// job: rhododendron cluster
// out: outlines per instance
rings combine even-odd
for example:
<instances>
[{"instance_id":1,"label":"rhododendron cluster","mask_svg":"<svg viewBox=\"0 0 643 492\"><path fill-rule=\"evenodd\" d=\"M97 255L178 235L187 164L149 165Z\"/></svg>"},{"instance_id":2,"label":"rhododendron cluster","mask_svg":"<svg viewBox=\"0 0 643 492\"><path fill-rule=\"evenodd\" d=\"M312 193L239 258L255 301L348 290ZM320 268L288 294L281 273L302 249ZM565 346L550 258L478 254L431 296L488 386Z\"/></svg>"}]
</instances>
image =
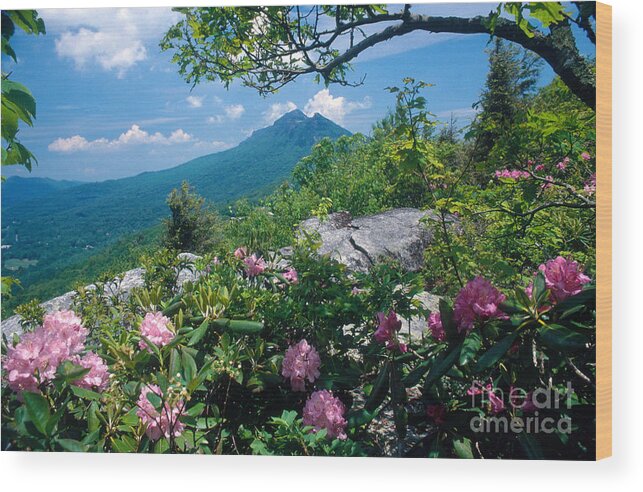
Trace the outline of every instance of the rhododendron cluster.
<instances>
[{"instance_id":1,"label":"rhododendron cluster","mask_svg":"<svg viewBox=\"0 0 643 492\"><path fill-rule=\"evenodd\" d=\"M587 161L589 161L591 159L591 155L586 151L585 151L583 152L582 152L580 157L584 160Z\"/></svg>"},{"instance_id":2,"label":"rhododendron cluster","mask_svg":"<svg viewBox=\"0 0 643 492\"><path fill-rule=\"evenodd\" d=\"M105 390L109 383L109 376L108 367L102 358L93 352L90 351L82 357L78 356L72 359L72 362L85 368L86 369L90 369L88 373L74 383L77 386L88 389L95 389L101 391Z\"/></svg>"},{"instance_id":3,"label":"rhododendron cluster","mask_svg":"<svg viewBox=\"0 0 643 492\"><path fill-rule=\"evenodd\" d=\"M185 407L184 400L180 399L174 402L164 401L159 412L148 398L148 393L153 392L162 399L164 396L159 386L152 384L143 386L139 395L136 414L146 426L146 434L153 442L162 437L169 439L171 436L176 437L180 436L183 431L185 426L179 419L183 415Z\"/></svg>"},{"instance_id":4,"label":"rhododendron cluster","mask_svg":"<svg viewBox=\"0 0 643 492\"><path fill-rule=\"evenodd\" d=\"M321 360L319 355L315 348L304 339L298 343L288 348L286 352L282 365L282 375L290 380L293 391L305 391L305 382L306 378L312 384L320 375L319 368L321 364Z\"/></svg>"},{"instance_id":5,"label":"rhododendron cluster","mask_svg":"<svg viewBox=\"0 0 643 492\"><path fill-rule=\"evenodd\" d=\"M531 413L536 412L537 408L534 402L534 392L533 390L528 393L524 396L519 394L520 391L512 386L509 392L510 398L510 402L513 408L519 409L523 411L523 413Z\"/></svg>"},{"instance_id":6,"label":"rhododendron cluster","mask_svg":"<svg viewBox=\"0 0 643 492\"><path fill-rule=\"evenodd\" d=\"M544 170L545 168L546 167L542 164L537 164L534 169L535 171L540 172Z\"/></svg>"},{"instance_id":7,"label":"rhododendron cluster","mask_svg":"<svg viewBox=\"0 0 643 492\"><path fill-rule=\"evenodd\" d=\"M552 301L558 302L575 295L581 292L583 286L591 281L589 277L582 273L579 264L575 261L560 256L540 265L538 269L543 273L545 279L546 287L550 290Z\"/></svg>"},{"instance_id":8,"label":"rhododendron cluster","mask_svg":"<svg viewBox=\"0 0 643 492\"><path fill-rule=\"evenodd\" d=\"M430 330L433 337L438 341L444 341L446 337L446 333L443 326L440 314L439 312L434 312L429 315L428 322L428 326Z\"/></svg>"},{"instance_id":9,"label":"rhododendron cluster","mask_svg":"<svg viewBox=\"0 0 643 492\"><path fill-rule=\"evenodd\" d=\"M570 158L569 157L565 157L562 161L558 162L556 166L559 170L565 170L567 166L570 162Z\"/></svg>"},{"instance_id":10,"label":"rhododendron cluster","mask_svg":"<svg viewBox=\"0 0 643 492\"><path fill-rule=\"evenodd\" d=\"M486 394L488 399L489 409L492 414L497 414L502 412L505 408L504 400L498 396L496 394L492 384L490 383L483 385L480 382L474 381L471 387L467 391L467 395L471 396L482 395Z\"/></svg>"},{"instance_id":11,"label":"rhododendron cluster","mask_svg":"<svg viewBox=\"0 0 643 492\"><path fill-rule=\"evenodd\" d=\"M549 175L548 175L544 177L547 181L548 182L544 182L541 186L542 189L545 190L552 188L554 179L553 176Z\"/></svg>"},{"instance_id":12,"label":"rhododendron cluster","mask_svg":"<svg viewBox=\"0 0 643 492\"><path fill-rule=\"evenodd\" d=\"M244 259L245 266L246 272L249 277L254 277L264 272L266 268L266 264L262 257L257 257L254 253L253 255Z\"/></svg>"},{"instance_id":13,"label":"rhododendron cluster","mask_svg":"<svg viewBox=\"0 0 643 492\"><path fill-rule=\"evenodd\" d=\"M454 304L454 318L459 332L472 330L476 322L497 318L503 319L507 318L506 314L500 310L499 306L507 297L490 284L490 282L482 277L478 276L469 282L461 289L456 298Z\"/></svg>"},{"instance_id":14,"label":"rhododendron cluster","mask_svg":"<svg viewBox=\"0 0 643 492\"><path fill-rule=\"evenodd\" d=\"M85 368L90 368L89 372L73 384L90 389L95 388L101 390L106 387L109 375L104 361L98 356L91 352L82 357L78 355L85 350L85 342L88 331L82 324L81 319L72 311L59 311L45 315L42 326L37 328L32 332L24 334L18 344L8 347L7 354L3 364L8 385L12 390L20 393L24 391L33 392L39 392L39 385L55 378L57 367L64 361L70 361Z\"/></svg>"},{"instance_id":15,"label":"rhododendron cluster","mask_svg":"<svg viewBox=\"0 0 643 492\"><path fill-rule=\"evenodd\" d=\"M392 350L397 349L402 352L406 352L407 348L405 344L400 342L397 338L397 334L400 330L402 325L395 312L391 310L386 316L383 312L377 313L378 327L375 332L374 335L375 340L385 345L387 349Z\"/></svg>"},{"instance_id":16,"label":"rhododendron cluster","mask_svg":"<svg viewBox=\"0 0 643 492\"><path fill-rule=\"evenodd\" d=\"M147 338L150 342L159 347L165 346L173 340L175 336L174 332L170 330L170 320L161 313L159 312L150 312L152 313L147 313L140 326L141 335ZM147 343L143 340L139 340L139 347L142 349L147 349L151 354L152 348L147 346Z\"/></svg>"},{"instance_id":17,"label":"rhododendron cluster","mask_svg":"<svg viewBox=\"0 0 643 492\"><path fill-rule=\"evenodd\" d=\"M234 256L239 259L242 259L246 257L247 255L247 249L244 247L238 247L234 252Z\"/></svg>"},{"instance_id":18,"label":"rhododendron cluster","mask_svg":"<svg viewBox=\"0 0 643 492\"><path fill-rule=\"evenodd\" d=\"M528 178L531 176L529 172L525 171L515 170L504 169L502 170L495 170L495 178L506 178L515 180Z\"/></svg>"},{"instance_id":19,"label":"rhododendron cluster","mask_svg":"<svg viewBox=\"0 0 643 492\"><path fill-rule=\"evenodd\" d=\"M289 268L283 273L283 277L288 281L293 284L297 284L298 282L298 274L297 272L293 267Z\"/></svg>"},{"instance_id":20,"label":"rhododendron cluster","mask_svg":"<svg viewBox=\"0 0 643 492\"><path fill-rule=\"evenodd\" d=\"M331 391L325 390L313 392L307 401L303 410L303 421L304 425L313 427L315 431L319 431L323 429L327 429L327 435L332 438L346 439L345 429L347 422L344 417L345 407L339 398L335 397Z\"/></svg>"},{"instance_id":21,"label":"rhododendron cluster","mask_svg":"<svg viewBox=\"0 0 643 492\"><path fill-rule=\"evenodd\" d=\"M586 182L585 180L584 187L584 191L588 194L593 195L596 191L596 175L594 172Z\"/></svg>"}]
</instances>

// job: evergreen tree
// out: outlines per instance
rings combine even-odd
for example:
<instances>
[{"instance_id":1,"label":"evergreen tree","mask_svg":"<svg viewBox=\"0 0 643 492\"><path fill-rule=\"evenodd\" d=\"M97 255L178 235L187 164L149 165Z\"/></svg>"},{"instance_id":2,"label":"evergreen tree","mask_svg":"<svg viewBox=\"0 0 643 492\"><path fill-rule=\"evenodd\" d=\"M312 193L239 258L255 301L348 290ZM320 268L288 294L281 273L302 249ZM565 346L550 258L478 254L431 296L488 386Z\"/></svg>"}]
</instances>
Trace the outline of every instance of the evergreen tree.
<instances>
[{"instance_id":1,"label":"evergreen tree","mask_svg":"<svg viewBox=\"0 0 643 492\"><path fill-rule=\"evenodd\" d=\"M541 61L532 54L500 39L496 39L493 47L489 52L489 71L481 98L476 104L481 110L472 127L476 141L474 158L479 162L485 160L496 143L515 122L517 117L523 110L533 94L539 73Z\"/></svg>"},{"instance_id":2,"label":"evergreen tree","mask_svg":"<svg viewBox=\"0 0 643 492\"><path fill-rule=\"evenodd\" d=\"M166 233L165 244L169 249L184 252L203 252L207 245L209 237L213 232L218 216L215 212L205 207L205 199L196 193L187 181L183 181L180 189L173 189L166 200L172 216L165 220Z\"/></svg>"}]
</instances>

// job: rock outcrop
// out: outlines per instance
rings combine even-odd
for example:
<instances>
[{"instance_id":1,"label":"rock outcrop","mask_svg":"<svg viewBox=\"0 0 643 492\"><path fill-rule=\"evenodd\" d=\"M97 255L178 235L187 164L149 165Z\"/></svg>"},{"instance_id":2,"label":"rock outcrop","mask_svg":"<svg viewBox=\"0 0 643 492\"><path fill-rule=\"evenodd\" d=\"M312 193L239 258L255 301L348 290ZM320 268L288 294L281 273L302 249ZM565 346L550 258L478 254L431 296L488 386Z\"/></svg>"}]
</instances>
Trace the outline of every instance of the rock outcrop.
<instances>
[{"instance_id":1,"label":"rock outcrop","mask_svg":"<svg viewBox=\"0 0 643 492\"><path fill-rule=\"evenodd\" d=\"M105 297L118 297L125 300L129 297L133 290L144 286L145 282L145 268L134 268L115 278L104 286ZM177 285L179 288L185 283L189 281L194 281L202 274L194 268L194 262L202 257L189 253L182 253L178 256L188 264L178 272L177 279ZM44 309L46 313L62 310L71 309L76 293L75 291L70 291L62 295L42 303L39 305ZM14 332L18 334L22 333L21 317L17 314L6 319L2 320L2 333L8 337L12 336ZM95 285L91 284L85 288L90 290L95 289Z\"/></svg>"},{"instance_id":2,"label":"rock outcrop","mask_svg":"<svg viewBox=\"0 0 643 492\"><path fill-rule=\"evenodd\" d=\"M378 261L389 259L397 261L401 267L408 271L418 271L422 267L424 250L434 238L433 228L423 223L424 218L437 218L437 214L431 211L423 211L411 208L400 208L369 216L354 218L347 211L330 214L323 222L316 218L309 219L301 223L301 230L318 233L321 239L319 254L327 255L347 266L348 272L366 272ZM134 289L143 286L145 272L142 267L128 271L105 286L106 295L127 298ZM185 282L197 280L202 273L194 269L194 262L201 257L188 253L182 253L178 256L188 265L178 273L177 286L182 286ZM46 312L71 308L76 292L69 292L41 304ZM2 321L2 333L8 336L22 331L20 317L16 315ZM426 329L426 322L421 319L412 319L404 322L413 338L419 338ZM439 298L424 291L419 297L423 305L430 310L436 310ZM289 247L280 252L287 257L289 252ZM286 259L277 266L282 267L288 263ZM450 216L449 223L455 223L456 219Z\"/></svg>"},{"instance_id":3,"label":"rock outcrop","mask_svg":"<svg viewBox=\"0 0 643 492\"><path fill-rule=\"evenodd\" d=\"M314 218L304 221L301 226L304 231L315 232L320 235L322 243L318 253L328 255L345 265L350 272L367 272L373 264L383 259L394 259L407 271L419 271L423 264L423 252L433 239L433 229L422 222L425 217L437 219L437 214L431 211L423 211L411 208L400 208L369 216L354 218L347 212L331 213L324 221ZM452 223L455 218L449 218Z\"/></svg>"}]
</instances>

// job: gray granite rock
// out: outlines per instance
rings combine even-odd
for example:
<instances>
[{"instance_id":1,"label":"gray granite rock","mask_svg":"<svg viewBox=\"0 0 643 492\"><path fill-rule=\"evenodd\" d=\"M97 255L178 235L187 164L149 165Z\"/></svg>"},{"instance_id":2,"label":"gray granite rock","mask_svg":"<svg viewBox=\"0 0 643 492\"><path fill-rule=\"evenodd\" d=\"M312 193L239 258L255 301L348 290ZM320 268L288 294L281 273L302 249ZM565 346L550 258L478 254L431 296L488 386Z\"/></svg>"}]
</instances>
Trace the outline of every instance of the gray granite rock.
<instances>
[{"instance_id":1,"label":"gray granite rock","mask_svg":"<svg viewBox=\"0 0 643 492\"><path fill-rule=\"evenodd\" d=\"M195 261L202 259L202 257L191 253L179 253L178 258L190 264L186 267L181 269L178 274L177 279L177 286L181 287L187 282L194 282L200 278L204 273L204 272L197 270L195 266Z\"/></svg>"},{"instance_id":2,"label":"gray granite rock","mask_svg":"<svg viewBox=\"0 0 643 492\"><path fill-rule=\"evenodd\" d=\"M125 272L105 285L105 292L106 296L127 300L134 289L139 288L144 286L145 268L137 268ZM194 268L194 262L202 257L188 253L183 253L178 256L190 264L179 272L177 278L177 286L180 287L186 282L196 280L203 274ZM76 292L72 291L42 303L41 304L47 314L55 311L71 309ZM13 333L22 334L21 319L20 315L15 315L1 321L2 334L10 337ZM87 286L87 289L96 289L94 284Z\"/></svg>"},{"instance_id":3,"label":"gray granite rock","mask_svg":"<svg viewBox=\"0 0 643 492\"><path fill-rule=\"evenodd\" d=\"M354 218L347 212L339 212L331 214L323 222L316 218L309 219L300 224L303 231L319 233L321 241L320 254L327 255L346 265L348 271L365 272L374 264L383 259L397 260L406 271L417 271L423 266L423 252L433 239L433 228L420 221L426 217L437 218L436 212L407 208L400 208L369 216ZM454 218L450 217L448 221L453 222Z\"/></svg>"}]
</instances>

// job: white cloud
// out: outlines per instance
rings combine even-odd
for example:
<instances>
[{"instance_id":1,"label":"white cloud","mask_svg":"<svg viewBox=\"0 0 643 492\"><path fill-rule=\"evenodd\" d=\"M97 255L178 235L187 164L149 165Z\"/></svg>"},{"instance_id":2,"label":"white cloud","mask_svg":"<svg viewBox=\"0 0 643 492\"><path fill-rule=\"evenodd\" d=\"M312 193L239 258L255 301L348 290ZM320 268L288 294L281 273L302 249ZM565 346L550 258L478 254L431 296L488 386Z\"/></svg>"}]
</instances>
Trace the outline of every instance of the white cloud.
<instances>
[{"instance_id":1,"label":"white cloud","mask_svg":"<svg viewBox=\"0 0 643 492\"><path fill-rule=\"evenodd\" d=\"M67 138L58 138L48 145L48 149L53 152L60 152L67 153L91 150L111 150L120 148L130 145L156 144L161 145L179 144L193 141L194 137L181 129L174 130L168 137L159 132L153 134L141 129L139 125L134 124L117 138L112 140L101 138L93 140L88 140L84 137L77 135Z\"/></svg>"},{"instance_id":2,"label":"white cloud","mask_svg":"<svg viewBox=\"0 0 643 492\"><path fill-rule=\"evenodd\" d=\"M283 115L298 108L297 106L293 101L288 101L284 103L275 103L270 106L270 108L263 113L265 121L270 124L272 123Z\"/></svg>"},{"instance_id":3,"label":"white cloud","mask_svg":"<svg viewBox=\"0 0 643 492\"><path fill-rule=\"evenodd\" d=\"M462 108L458 108L442 111L435 114L438 118L448 119L452 116L457 119L470 120L474 119L477 115L480 110L475 108L469 107Z\"/></svg>"},{"instance_id":4,"label":"white cloud","mask_svg":"<svg viewBox=\"0 0 643 492\"><path fill-rule=\"evenodd\" d=\"M220 115L216 115L212 116L209 116L206 120L207 123L210 124L218 124L223 123L224 119L224 117Z\"/></svg>"},{"instance_id":5,"label":"white cloud","mask_svg":"<svg viewBox=\"0 0 643 492\"><path fill-rule=\"evenodd\" d=\"M310 99L308 101L303 111L309 116L319 113L327 118L332 120L339 124L343 123L345 116L355 110L370 108L372 104L371 99L367 96L361 101L349 101L342 96L336 97L331 95L329 89L322 89Z\"/></svg>"},{"instance_id":6,"label":"white cloud","mask_svg":"<svg viewBox=\"0 0 643 492\"><path fill-rule=\"evenodd\" d=\"M194 96L191 95L186 98L186 100L188 104L191 108L199 108L203 106L203 101L204 97Z\"/></svg>"},{"instance_id":7,"label":"white cloud","mask_svg":"<svg viewBox=\"0 0 643 492\"><path fill-rule=\"evenodd\" d=\"M228 149L234 146L234 144L216 140L211 141L200 141L195 144L195 147L207 150L220 151Z\"/></svg>"},{"instance_id":8,"label":"white cloud","mask_svg":"<svg viewBox=\"0 0 643 492\"><path fill-rule=\"evenodd\" d=\"M129 69L147 58L146 43L151 47L156 44L168 27L178 20L179 14L173 12L169 9L148 9L107 8L103 9L44 9L40 12L47 26L48 32L54 34L56 52L59 57L71 59L78 70L94 64L106 71L114 71L120 79Z\"/></svg>"},{"instance_id":9,"label":"white cloud","mask_svg":"<svg viewBox=\"0 0 643 492\"><path fill-rule=\"evenodd\" d=\"M245 109L243 105L239 104L232 104L234 105L229 105L224 108L224 110L228 118L233 119L237 119L241 117L241 116L245 111Z\"/></svg>"}]
</instances>

